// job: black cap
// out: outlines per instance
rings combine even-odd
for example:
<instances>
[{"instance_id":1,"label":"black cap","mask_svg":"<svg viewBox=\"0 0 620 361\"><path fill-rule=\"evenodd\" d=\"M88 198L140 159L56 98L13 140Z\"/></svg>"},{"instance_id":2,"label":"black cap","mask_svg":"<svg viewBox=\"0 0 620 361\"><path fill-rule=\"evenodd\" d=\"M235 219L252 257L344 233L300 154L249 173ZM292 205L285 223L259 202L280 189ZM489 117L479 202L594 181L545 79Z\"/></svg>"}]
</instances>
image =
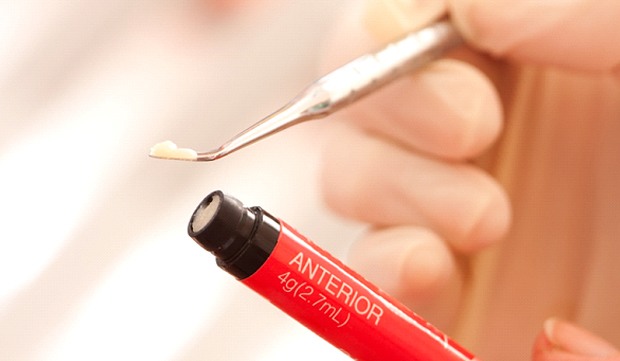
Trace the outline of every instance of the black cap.
<instances>
[{"instance_id":1,"label":"black cap","mask_svg":"<svg viewBox=\"0 0 620 361\"><path fill-rule=\"evenodd\" d=\"M245 208L240 201L230 196L226 196L220 191L215 191L204 198L195 211L192 216L188 226L188 232L190 236L204 248L219 258L225 260L234 256L252 235L256 218L254 213Z\"/></svg>"},{"instance_id":2,"label":"black cap","mask_svg":"<svg viewBox=\"0 0 620 361\"><path fill-rule=\"evenodd\" d=\"M238 278L244 278L254 273L266 260L275 246L279 235L280 227L279 222L259 207L246 208L238 199L225 195L220 191L215 191L204 198L193 214L188 225L188 234L202 247L216 256L218 265Z\"/></svg>"}]
</instances>

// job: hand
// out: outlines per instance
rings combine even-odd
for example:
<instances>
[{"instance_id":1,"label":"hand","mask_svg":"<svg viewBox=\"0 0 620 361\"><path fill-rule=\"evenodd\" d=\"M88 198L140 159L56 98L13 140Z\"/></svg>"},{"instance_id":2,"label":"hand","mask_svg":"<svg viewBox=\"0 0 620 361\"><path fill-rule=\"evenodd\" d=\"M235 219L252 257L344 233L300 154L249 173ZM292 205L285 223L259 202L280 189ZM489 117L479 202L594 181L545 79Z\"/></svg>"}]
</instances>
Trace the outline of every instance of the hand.
<instances>
[{"instance_id":1,"label":"hand","mask_svg":"<svg viewBox=\"0 0 620 361\"><path fill-rule=\"evenodd\" d=\"M351 266L478 353L482 360L525 360L544 319L550 316L571 317L577 314L617 341L620 316L606 314L607 305L620 303L620 292L606 287L620 271L614 259L620 254L617 232L620 175L617 171L620 135L620 44L611 34L617 33L620 1L516 1L500 0L406 1L374 0L344 22L330 55L330 67L405 32L418 28L449 13L470 45L345 110L327 143L322 179L326 203L342 214L373 225L351 249Z\"/></svg>"}]
</instances>

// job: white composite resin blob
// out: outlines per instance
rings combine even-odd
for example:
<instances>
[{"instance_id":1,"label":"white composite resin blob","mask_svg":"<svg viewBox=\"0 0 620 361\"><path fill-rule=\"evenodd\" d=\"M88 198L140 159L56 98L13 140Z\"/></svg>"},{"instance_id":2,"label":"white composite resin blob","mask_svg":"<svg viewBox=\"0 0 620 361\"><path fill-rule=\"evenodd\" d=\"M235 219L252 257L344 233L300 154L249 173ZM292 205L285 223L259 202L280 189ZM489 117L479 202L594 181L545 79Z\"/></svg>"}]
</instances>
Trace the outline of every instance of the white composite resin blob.
<instances>
[{"instance_id":1,"label":"white composite resin blob","mask_svg":"<svg viewBox=\"0 0 620 361\"><path fill-rule=\"evenodd\" d=\"M178 148L176 144L171 141L167 140L168 141L161 142L153 146L150 150L150 156L158 158L168 159L189 160L197 160L197 153L195 150L188 148Z\"/></svg>"}]
</instances>

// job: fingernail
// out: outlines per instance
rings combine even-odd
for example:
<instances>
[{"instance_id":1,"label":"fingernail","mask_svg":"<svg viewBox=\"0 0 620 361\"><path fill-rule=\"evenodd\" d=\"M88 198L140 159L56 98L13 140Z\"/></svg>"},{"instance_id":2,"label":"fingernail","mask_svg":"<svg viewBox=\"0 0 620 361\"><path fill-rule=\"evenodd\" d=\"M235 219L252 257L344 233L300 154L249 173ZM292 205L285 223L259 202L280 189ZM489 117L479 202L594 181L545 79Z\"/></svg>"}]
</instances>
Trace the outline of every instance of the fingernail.
<instances>
[{"instance_id":1,"label":"fingernail","mask_svg":"<svg viewBox=\"0 0 620 361\"><path fill-rule=\"evenodd\" d=\"M545 336L551 345L559 349L577 355L603 358L611 356L618 355L619 351L613 346L604 340L590 332L564 321L554 318L552 318L545 321L543 327Z\"/></svg>"},{"instance_id":2,"label":"fingernail","mask_svg":"<svg viewBox=\"0 0 620 361\"><path fill-rule=\"evenodd\" d=\"M396 36L406 31L410 31L421 27L438 18L446 12L447 6L444 0L366 0L363 16L364 25L371 33L382 40L390 40Z\"/></svg>"}]
</instances>

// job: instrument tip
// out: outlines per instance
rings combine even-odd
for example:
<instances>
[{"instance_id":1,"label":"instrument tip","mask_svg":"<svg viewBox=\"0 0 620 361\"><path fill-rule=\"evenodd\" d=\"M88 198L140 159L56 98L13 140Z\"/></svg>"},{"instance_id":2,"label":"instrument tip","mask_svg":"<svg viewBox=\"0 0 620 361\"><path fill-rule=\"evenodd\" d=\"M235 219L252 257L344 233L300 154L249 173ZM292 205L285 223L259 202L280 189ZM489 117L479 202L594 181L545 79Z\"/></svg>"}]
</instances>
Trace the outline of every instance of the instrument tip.
<instances>
[{"instance_id":1,"label":"instrument tip","mask_svg":"<svg viewBox=\"0 0 620 361\"><path fill-rule=\"evenodd\" d=\"M198 155L196 151L190 148L178 148L176 144L171 141L167 140L157 144L150 148L149 156L155 158L171 160L178 160L195 161L198 159Z\"/></svg>"}]
</instances>

